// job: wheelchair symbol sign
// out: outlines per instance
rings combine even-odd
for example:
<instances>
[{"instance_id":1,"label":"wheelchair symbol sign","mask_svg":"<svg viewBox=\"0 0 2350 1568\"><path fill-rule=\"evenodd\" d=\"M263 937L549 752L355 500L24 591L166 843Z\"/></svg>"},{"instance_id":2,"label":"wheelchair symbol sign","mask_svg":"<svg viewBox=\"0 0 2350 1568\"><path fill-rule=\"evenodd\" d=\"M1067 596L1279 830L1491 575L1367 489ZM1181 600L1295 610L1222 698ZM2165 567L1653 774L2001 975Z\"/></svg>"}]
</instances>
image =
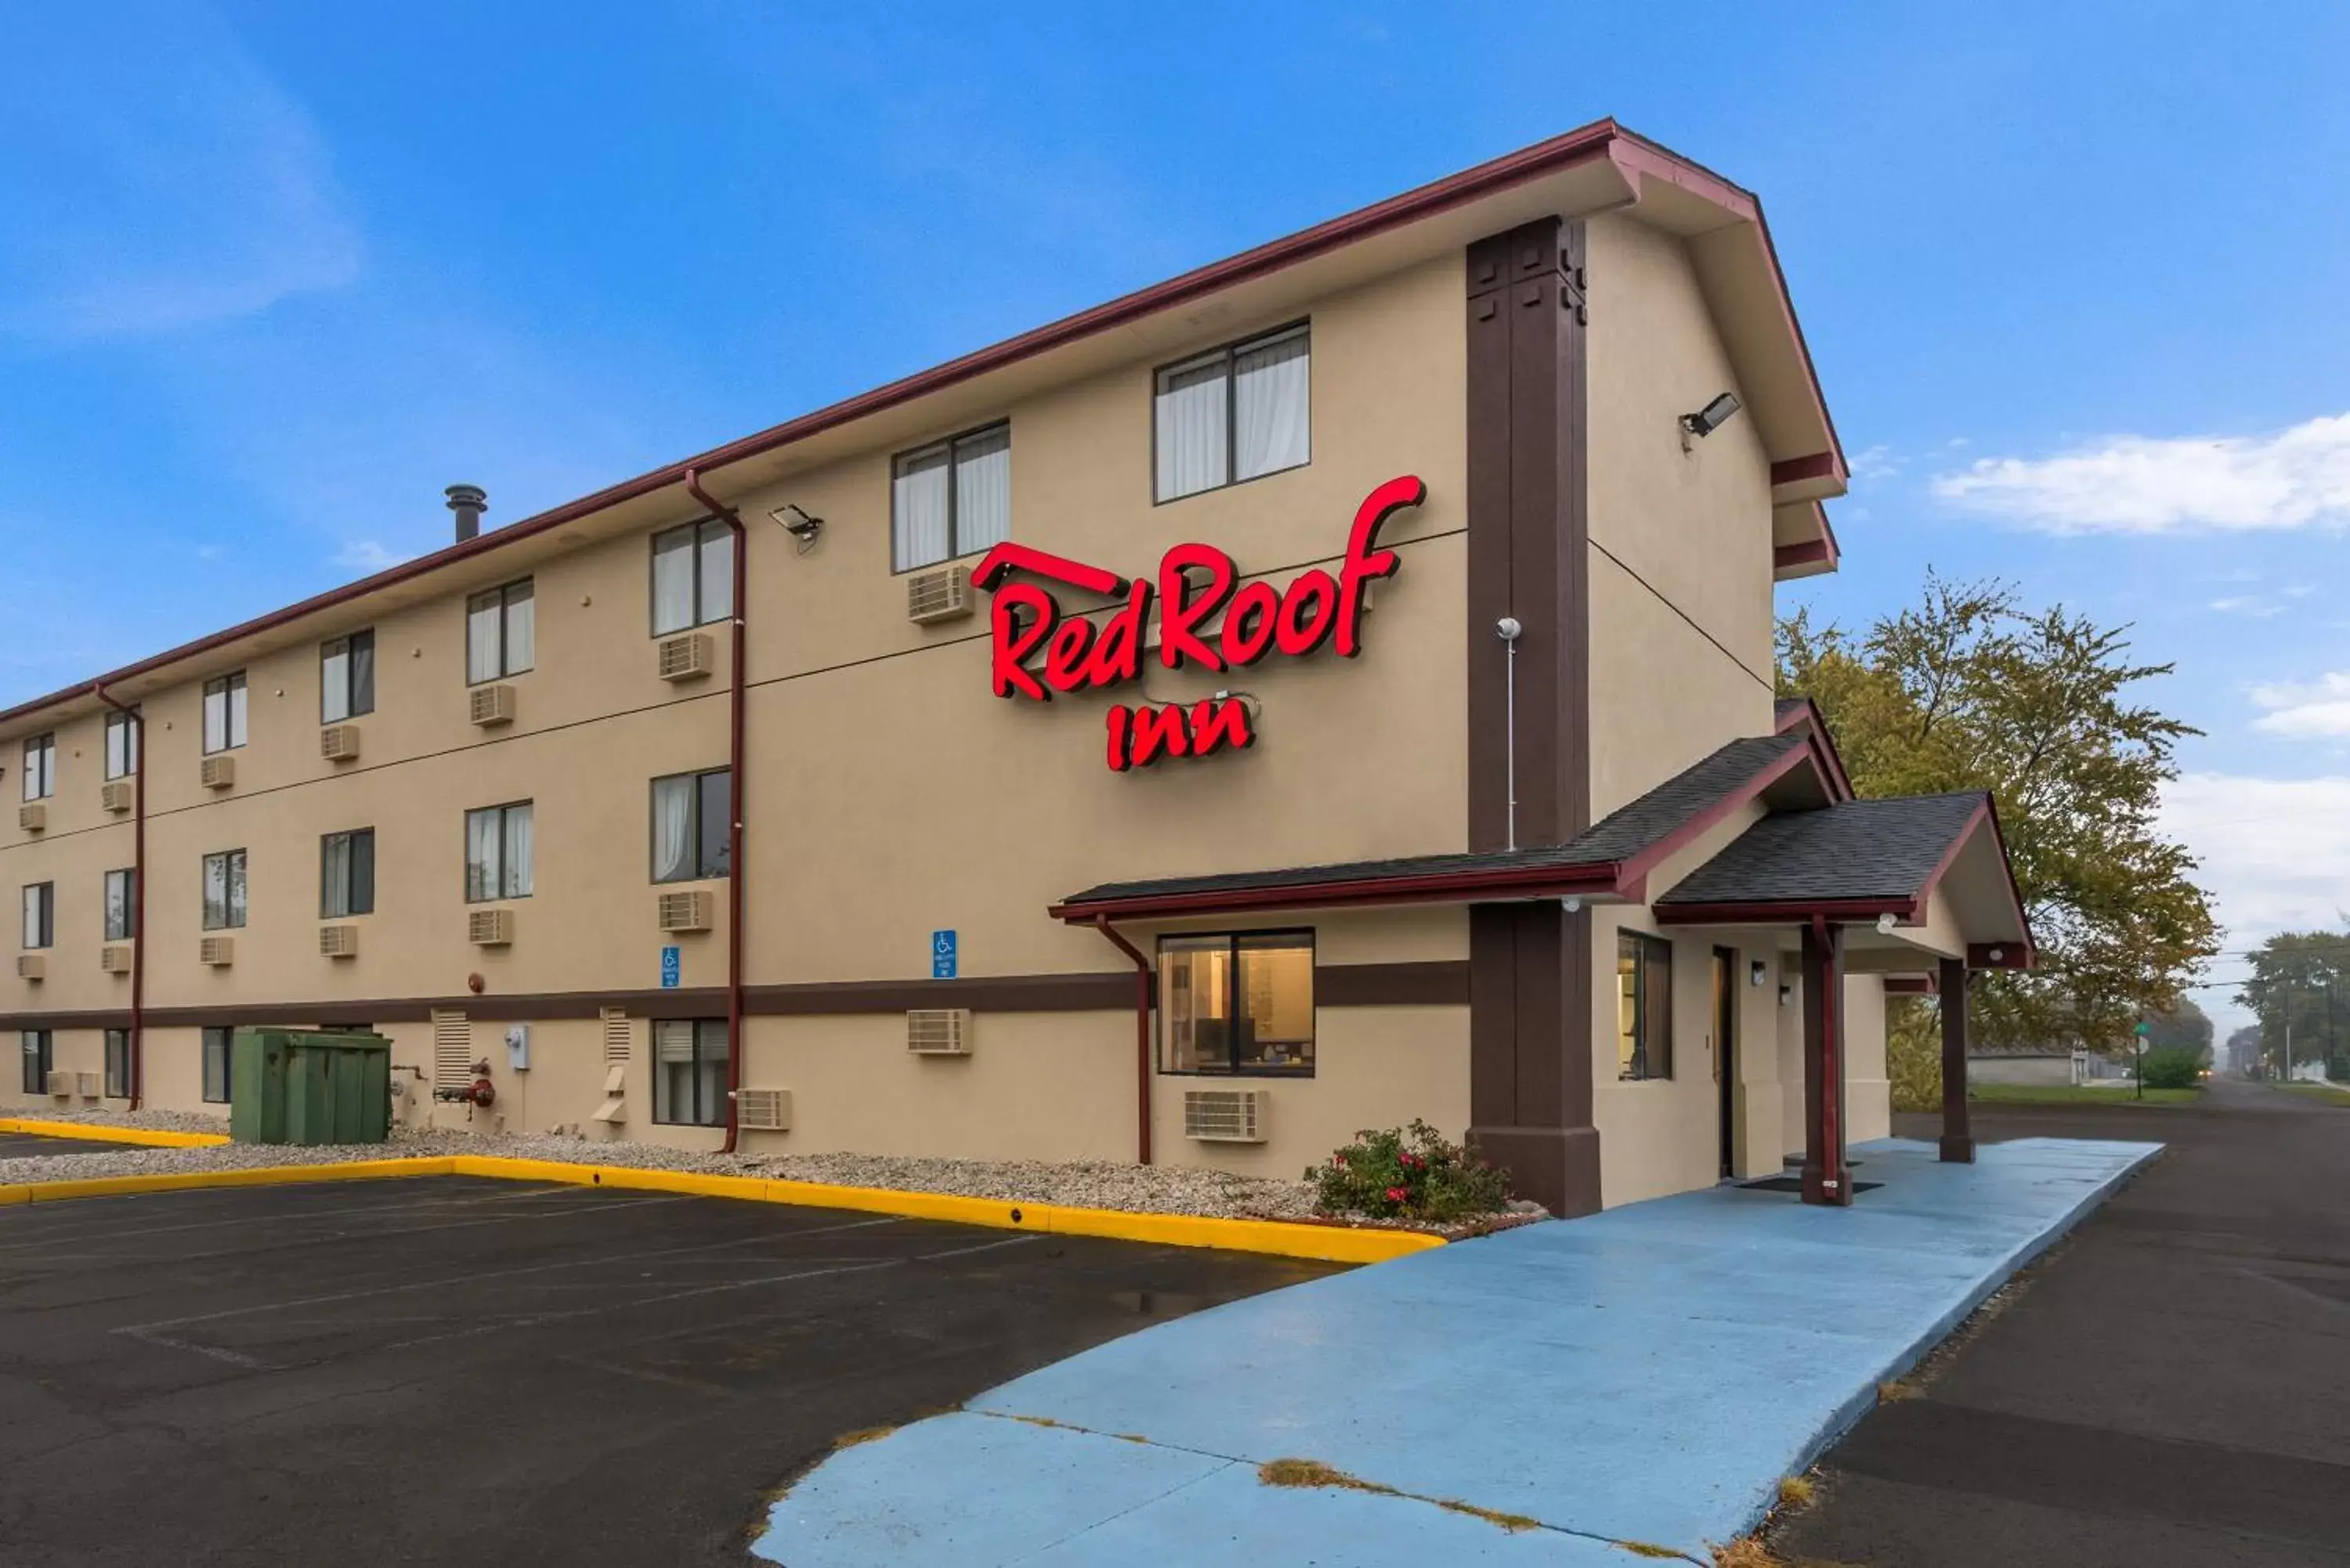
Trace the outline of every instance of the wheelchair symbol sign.
<instances>
[{"instance_id":1,"label":"wheelchair symbol sign","mask_svg":"<svg viewBox=\"0 0 2350 1568\"><path fill-rule=\"evenodd\" d=\"M937 979L953 979L957 975L958 935L954 929L933 931L931 941L932 978Z\"/></svg>"}]
</instances>

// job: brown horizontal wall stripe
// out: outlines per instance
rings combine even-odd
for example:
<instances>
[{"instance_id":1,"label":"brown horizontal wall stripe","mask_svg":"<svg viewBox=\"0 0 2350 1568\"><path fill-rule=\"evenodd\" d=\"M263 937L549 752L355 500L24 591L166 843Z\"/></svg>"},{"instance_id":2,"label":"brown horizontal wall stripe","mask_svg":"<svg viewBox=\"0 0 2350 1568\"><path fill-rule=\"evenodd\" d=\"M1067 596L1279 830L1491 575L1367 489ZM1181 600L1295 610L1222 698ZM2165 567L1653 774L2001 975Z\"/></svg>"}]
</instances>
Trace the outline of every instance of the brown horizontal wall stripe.
<instances>
[{"instance_id":1,"label":"brown horizontal wall stripe","mask_svg":"<svg viewBox=\"0 0 2350 1568\"><path fill-rule=\"evenodd\" d=\"M1315 1002L1317 1006L1373 1006L1467 1005L1470 999L1470 962L1463 960L1360 965L1318 966L1315 972Z\"/></svg>"}]
</instances>

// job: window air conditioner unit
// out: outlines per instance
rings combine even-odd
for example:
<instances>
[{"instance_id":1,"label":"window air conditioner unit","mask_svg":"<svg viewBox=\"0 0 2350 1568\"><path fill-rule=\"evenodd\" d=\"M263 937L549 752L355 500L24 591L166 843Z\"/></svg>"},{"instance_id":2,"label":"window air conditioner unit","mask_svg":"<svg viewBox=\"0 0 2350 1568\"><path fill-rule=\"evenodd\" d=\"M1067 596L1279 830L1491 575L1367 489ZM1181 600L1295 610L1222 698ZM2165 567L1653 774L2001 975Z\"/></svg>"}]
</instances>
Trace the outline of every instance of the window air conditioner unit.
<instances>
[{"instance_id":1,"label":"window air conditioner unit","mask_svg":"<svg viewBox=\"0 0 2350 1568\"><path fill-rule=\"evenodd\" d=\"M707 931L712 925L714 897L706 888L660 893L658 897L658 922L660 931L671 933Z\"/></svg>"},{"instance_id":2,"label":"window air conditioner unit","mask_svg":"<svg viewBox=\"0 0 2350 1568\"><path fill-rule=\"evenodd\" d=\"M784 1132L791 1127L792 1091L781 1088L746 1088L736 1092L737 1127L743 1130Z\"/></svg>"},{"instance_id":3,"label":"window air conditioner unit","mask_svg":"<svg viewBox=\"0 0 2350 1568\"><path fill-rule=\"evenodd\" d=\"M515 716L515 691L510 684L499 683L474 687L469 691L469 717L472 723L482 728L512 722Z\"/></svg>"},{"instance_id":4,"label":"window air conditioner unit","mask_svg":"<svg viewBox=\"0 0 2350 1568\"><path fill-rule=\"evenodd\" d=\"M88 1101L102 1098L102 1085L100 1074L92 1071L77 1070L75 1076L77 1091L79 1096Z\"/></svg>"},{"instance_id":5,"label":"window air conditioner unit","mask_svg":"<svg viewBox=\"0 0 2350 1568\"><path fill-rule=\"evenodd\" d=\"M129 974L133 967L133 950L129 943L112 943L102 946L100 951L100 966L103 972L113 974Z\"/></svg>"},{"instance_id":6,"label":"window air conditioner unit","mask_svg":"<svg viewBox=\"0 0 2350 1568\"><path fill-rule=\"evenodd\" d=\"M344 723L324 726L320 733L320 749L323 761L340 762L356 760L359 754L361 733L358 725Z\"/></svg>"},{"instance_id":7,"label":"window air conditioner unit","mask_svg":"<svg viewBox=\"0 0 2350 1568\"><path fill-rule=\"evenodd\" d=\"M359 926L352 924L322 924L318 929L320 955L332 959L355 958L359 950Z\"/></svg>"},{"instance_id":8,"label":"window air conditioner unit","mask_svg":"<svg viewBox=\"0 0 2350 1568\"><path fill-rule=\"evenodd\" d=\"M47 824L47 803L36 802L20 805L19 817L20 828L28 833L39 833L45 831Z\"/></svg>"},{"instance_id":9,"label":"window air conditioner unit","mask_svg":"<svg viewBox=\"0 0 2350 1568\"><path fill-rule=\"evenodd\" d=\"M131 811L135 805L135 787L132 780L123 779L105 782L101 786L101 808L108 813L119 814Z\"/></svg>"},{"instance_id":10,"label":"window air conditioner unit","mask_svg":"<svg viewBox=\"0 0 2350 1568\"><path fill-rule=\"evenodd\" d=\"M202 786L207 789L225 789L233 786L235 780L234 758L231 755L223 754L203 758L200 766L200 780Z\"/></svg>"},{"instance_id":11,"label":"window air conditioner unit","mask_svg":"<svg viewBox=\"0 0 2350 1568\"><path fill-rule=\"evenodd\" d=\"M77 1075L73 1070L53 1069L47 1074L46 1087L47 1093L53 1097L63 1098L70 1097L74 1092Z\"/></svg>"},{"instance_id":12,"label":"window air conditioner unit","mask_svg":"<svg viewBox=\"0 0 2350 1568\"><path fill-rule=\"evenodd\" d=\"M512 943L514 933L514 913L509 908L473 909L468 914L468 940L477 946L504 946Z\"/></svg>"},{"instance_id":13,"label":"window air conditioner unit","mask_svg":"<svg viewBox=\"0 0 2350 1568\"><path fill-rule=\"evenodd\" d=\"M208 936L200 939L200 963L206 966L218 967L231 966L234 961L234 944L233 938L225 936Z\"/></svg>"},{"instance_id":14,"label":"window air conditioner unit","mask_svg":"<svg viewBox=\"0 0 2350 1568\"><path fill-rule=\"evenodd\" d=\"M1266 1125L1269 1107L1269 1091L1253 1089L1186 1089L1183 1102L1185 1136L1197 1141L1260 1144L1266 1141Z\"/></svg>"},{"instance_id":15,"label":"window air conditioner unit","mask_svg":"<svg viewBox=\"0 0 2350 1568\"><path fill-rule=\"evenodd\" d=\"M20 954L16 961L16 971L20 979L37 981L45 979L46 968L46 954L27 952Z\"/></svg>"},{"instance_id":16,"label":"window air conditioner unit","mask_svg":"<svg viewBox=\"0 0 2350 1568\"><path fill-rule=\"evenodd\" d=\"M908 580L908 618L918 625L964 618L972 613L970 570L967 566L958 566L913 574Z\"/></svg>"},{"instance_id":17,"label":"window air conditioner unit","mask_svg":"<svg viewBox=\"0 0 2350 1568\"><path fill-rule=\"evenodd\" d=\"M972 1012L968 1009L959 1008L915 1009L907 1013L907 1044L910 1052L919 1054L944 1056L968 1056L972 1048Z\"/></svg>"},{"instance_id":18,"label":"window air conditioner unit","mask_svg":"<svg viewBox=\"0 0 2350 1568\"><path fill-rule=\"evenodd\" d=\"M691 632L663 639L657 644L657 663L660 679L668 681L681 681L709 676L714 670L714 644L708 634Z\"/></svg>"}]
</instances>

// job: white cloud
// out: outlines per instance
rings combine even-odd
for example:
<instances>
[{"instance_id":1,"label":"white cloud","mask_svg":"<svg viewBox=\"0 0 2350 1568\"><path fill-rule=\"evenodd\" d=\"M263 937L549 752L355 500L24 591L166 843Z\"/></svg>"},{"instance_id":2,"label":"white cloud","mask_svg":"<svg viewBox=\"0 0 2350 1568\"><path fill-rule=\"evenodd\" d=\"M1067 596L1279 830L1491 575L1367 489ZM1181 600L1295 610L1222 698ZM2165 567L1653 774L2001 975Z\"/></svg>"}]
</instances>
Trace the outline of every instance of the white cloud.
<instances>
[{"instance_id":1,"label":"white cloud","mask_svg":"<svg viewBox=\"0 0 2350 1568\"><path fill-rule=\"evenodd\" d=\"M2315 418L2274 434L2252 437L2165 438L2123 435L2043 459L1987 458L1933 480L1934 494L1958 506L2054 534L2155 534L2197 530L2282 529L2350 524L2350 413Z\"/></svg>"},{"instance_id":2,"label":"white cloud","mask_svg":"<svg viewBox=\"0 0 2350 1568\"><path fill-rule=\"evenodd\" d=\"M339 566L355 569L365 575L371 575L399 564L410 556L391 550L374 538L350 541L334 556L334 564Z\"/></svg>"},{"instance_id":3,"label":"white cloud","mask_svg":"<svg viewBox=\"0 0 2350 1568\"><path fill-rule=\"evenodd\" d=\"M1849 466L1851 476L1856 482L1866 482L1893 477L1902 470L1906 460L1880 442L1868 447L1851 456Z\"/></svg>"},{"instance_id":4,"label":"white cloud","mask_svg":"<svg viewBox=\"0 0 2350 1568\"><path fill-rule=\"evenodd\" d=\"M2350 672L2339 671L2325 673L2311 683L2282 682L2252 686L2250 693L2255 704L2265 711L2253 726L2260 731L2293 738L2350 737Z\"/></svg>"},{"instance_id":5,"label":"white cloud","mask_svg":"<svg viewBox=\"0 0 2350 1568\"><path fill-rule=\"evenodd\" d=\"M2260 618L2271 617L2280 613L2283 607L2272 600L2257 595L2241 595L2226 597L2210 601L2209 607L2212 610L2227 614L2241 614Z\"/></svg>"},{"instance_id":6,"label":"white cloud","mask_svg":"<svg viewBox=\"0 0 2350 1568\"><path fill-rule=\"evenodd\" d=\"M2193 879L2212 895L2228 952L2242 952L2279 931L2340 929L2350 908L2350 776L2282 779L2192 773L2172 782L2165 792L2158 820L2165 832L2184 844L2201 861ZM2235 1002L2232 983L2219 983L2193 992L2216 1018L2222 1035L2250 1018ZM2241 960L2221 958L2210 971L2217 981L2232 982L2247 971Z\"/></svg>"}]
</instances>

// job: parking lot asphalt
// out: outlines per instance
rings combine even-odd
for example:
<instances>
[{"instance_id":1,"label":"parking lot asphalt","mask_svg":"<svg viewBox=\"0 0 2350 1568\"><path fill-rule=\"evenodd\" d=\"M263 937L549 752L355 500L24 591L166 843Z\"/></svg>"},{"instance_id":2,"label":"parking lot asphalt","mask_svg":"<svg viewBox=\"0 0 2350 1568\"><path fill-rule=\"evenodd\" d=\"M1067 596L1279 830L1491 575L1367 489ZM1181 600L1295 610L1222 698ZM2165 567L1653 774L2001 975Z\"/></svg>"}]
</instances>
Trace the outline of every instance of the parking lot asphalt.
<instances>
[{"instance_id":1,"label":"parking lot asphalt","mask_svg":"<svg viewBox=\"0 0 2350 1568\"><path fill-rule=\"evenodd\" d=\"M2076 1231L2000 1310L1954 1344L1922 1382L1923 1397L1879 1405L1823 1461L1822 1501L1774 1532L1772 1544L1791 1562L1929 1568L2049 1563L2092 1568L2307 1568L2350 1563L2350 1111L2223 1080L2194 1108L1974 1107L1978 1136L2161 1138L2170 1150Z\"/></svg>"},{"instance_id":2,"label":"parking lot asphalt","mask_svg":"<svg viewBox=\"0 0 2350 1568\"><path fill-rule=\"evenodd\" d=\"M142 1147L135 1144L106 1140L57 1137L0 1131L0 1159L21 1158L101 1151L128 1149Z\"/></svg>"},{"instance_id":3,"label":"parking lot asphalt","mask_svg":"<svg viewBox=\"0 0 2350 1568\"><path fill-rule=\"evenodd\" d=\"M1338 1271L1310 1262L662 1194L434 1178L349 1184L212 1189L0 1208L0 1558L27 1564L739 1564L767 1492L848 1433L899 1423L1157 1320Z\"/></svg>"}]
</instances>

